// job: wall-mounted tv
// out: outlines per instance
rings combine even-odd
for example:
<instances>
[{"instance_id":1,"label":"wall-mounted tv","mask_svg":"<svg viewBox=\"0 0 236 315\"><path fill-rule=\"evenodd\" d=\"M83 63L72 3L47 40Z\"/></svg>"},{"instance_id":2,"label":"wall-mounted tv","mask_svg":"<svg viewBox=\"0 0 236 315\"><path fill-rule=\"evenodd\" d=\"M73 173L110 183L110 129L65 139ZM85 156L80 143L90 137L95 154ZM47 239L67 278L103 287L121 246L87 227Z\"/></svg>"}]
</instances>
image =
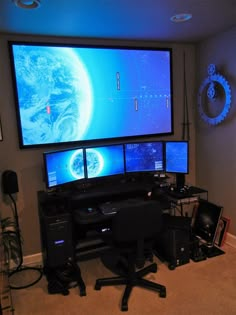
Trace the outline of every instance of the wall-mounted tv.
<instances>
[{"instance_id":1,"label":"wall-mounted tv","mask_svg":"<svg viewBox=\"0 0 236 315\"><path fill-rule=\"evenodd\" d=\"M9 42L9 47L15 94L20 146L22 148L44 145L84 142L98 140L117 139L173 134L172 114L173 108L172 99L172 49L141 47L104 46L90 46L46 43L18 42Z\"/></svg>"},{"instance_id":2,"label":"wall-mounted tv","mask_svg":"<svg viewBox=\"0 0 236 315\"><path fill-rule=\"evenodd\" d=\"M71 183L85 178L85 171L84 162L83 149L79 148L80 149L70 149L59 151L45 152L43 153L45 173L45 180L47 188L51 188Z\"/></svg>"},{"instance_id":3,"label":"wall-mounted tv","mask_svg":"<svg viewBox=\"0 0 236 315\"><path fill-rule=\"evenodd\" d=\"M126 171L127 173L134 172L155 172L164 170L163 149L163 141L153 141L149 142L129 143L125 144L125 159Z\"/></svg>"},{"instance_id":4,"label":"wall-mounted tv","mask_svg":"<svg viewBox=\"0 0 236 315\"><path fill-rule=\"evenodd\" d=\"M88 179L109 176L120 175L124 175L124 148L122 144L112 145L93 147L85 148L85 153L87 176Z\"/></svg>"}]
</instances>

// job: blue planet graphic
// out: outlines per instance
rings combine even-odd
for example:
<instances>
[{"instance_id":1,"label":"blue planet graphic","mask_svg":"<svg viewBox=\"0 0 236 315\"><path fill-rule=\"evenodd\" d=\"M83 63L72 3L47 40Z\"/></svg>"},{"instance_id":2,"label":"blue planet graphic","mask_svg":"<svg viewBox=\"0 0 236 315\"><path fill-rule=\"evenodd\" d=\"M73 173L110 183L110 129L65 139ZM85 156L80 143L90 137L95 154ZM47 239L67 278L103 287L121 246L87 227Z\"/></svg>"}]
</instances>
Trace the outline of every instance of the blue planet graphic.
<instances>
[{"instance_id":1,"label":"blue planet graphic","mask_svg":"<svg viewBox=\"0 0 236 315\"><path fill-rule=\"evenodd\" d=\"M18 95L22 129L23 141L24 145L29 145L41 143L53 143L73 141L83 139L89 125L91 119L93 102L93 92L89 77L85 67L80 59L74 52L73 48L66 47L62 48L41 46L16 46L14 49L16 58L15 63Z\"/></svg>"},{"instance_id":2,"label":"blue planet graphic","mask_svg":"<svg viewBox=\"0 0 236 315\"><path fill-rule=\"evenodd\" d=\"M91 178L99 176L104 166L104 161L103 157L100 152L99 152L95 149L87 149L86 154L87 167L88 177Z\"/></svg>"},{"instance_id":3,"label":"blue planet graphic","mask_svg":"<svg viewBox=\"0 0 236 315\"><path fill-rule=\"evenodd\" d=\"M83 152L82 150L78 150L74 152L70 160L69 164L70 172L74 178L79 179L84 178L84 167Z\"/></svg>"}]
</instances>

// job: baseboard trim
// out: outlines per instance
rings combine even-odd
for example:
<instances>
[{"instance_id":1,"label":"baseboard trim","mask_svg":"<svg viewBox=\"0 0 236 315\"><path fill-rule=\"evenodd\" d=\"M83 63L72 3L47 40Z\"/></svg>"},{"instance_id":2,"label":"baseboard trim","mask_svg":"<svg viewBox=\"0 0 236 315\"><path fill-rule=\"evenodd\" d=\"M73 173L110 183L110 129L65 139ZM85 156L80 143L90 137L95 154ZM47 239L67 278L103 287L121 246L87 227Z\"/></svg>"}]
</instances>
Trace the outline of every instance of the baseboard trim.
<instances>
[{"instance_id":1,"label":"baseboard trim","mask_svg":"<svg viewBox=\"0 0 236 315\"><path fill-rule=\"evenodd\" d=\"M225 243L230 246L236 248L236 236L232 234L228 233L227 232L226 237Z\"/></svg>"},{"instance_id":2,"label":"baseboard trim","mask_svg":"<svg viewBox=\"0 0 236 315\"><path fill-rule=\"evenodd\" d=\"M43 259L41 251L40 253L39 253L32 255L24 256L23 261L23 265L28 266L41 266L43 263Z\"/></svg>"},{"instance_id":3,"label":"baseboard trim","mask_svg":"<svg viewBox=\"0 0 236 315\"><path fill-rule=\"evenodd\" d=\"M42 266L43 262L43 257L41 252L33 255L25 256L24 255L23 264L26 266ZM236 236L232 234L228 233L227 232L225 243L230 246L236 248Z\"/></svg>"}]
</instances>

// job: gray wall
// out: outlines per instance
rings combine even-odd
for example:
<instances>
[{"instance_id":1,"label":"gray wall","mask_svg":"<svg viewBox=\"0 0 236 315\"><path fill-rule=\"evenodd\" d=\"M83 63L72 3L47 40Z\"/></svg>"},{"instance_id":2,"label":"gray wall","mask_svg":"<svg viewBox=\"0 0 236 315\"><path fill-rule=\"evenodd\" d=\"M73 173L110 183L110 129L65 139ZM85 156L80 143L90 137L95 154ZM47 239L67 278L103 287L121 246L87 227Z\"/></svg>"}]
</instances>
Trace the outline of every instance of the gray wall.
<instances>
[{"instance_id":1,"label":"gray wall","mask_svg":"<svg viewBox=\"0 0 236 315\"><path fill-rule=\"evenodd\" d=\"M16 194L18 211L20 224L24 241L23 247L24 255L31 255L41 251L37 199L37 191L45 188L43 180L43 165L42 152L49 149L42 148L38 149L28 149L20 150L18 143L18 135L14 102L13 88L7 42L9 40L29 40L38 41L42 40L58 42L85 43L90 43L90 41L78 39L25 37L0 35L0 78L1 82L0 87L0 114L2 122L3 135L4 139L0 144L0 173L7 169L11 169L17 172L19 185L19 193ZM171 139L180 140L182 135L182 124L184 99L183 94L183 56L185 52L189 110L190 112L190 137L190 174L186 177L186 181L195 185L195 92L196 85L195 78L196 71L195 66L195 48L193 45L148 43L153 45L173 48L173 76L174 98L174 135L164 139ZM0 215L4 216L11 214L11 209L5 196L1 193L0 200ZM62 147L50 147L50 150L57 149Z\"/></svg>"},{"instance_id":2,"label":"gray wall","mask_svg":"<svg viewBox=\"0 0 236 315\"><path fill-rule=\"evenodd\" d=\"M235 56L236 42L236 27L229 31L218 35L202 43L198 46L197 53L198 67L197 65L198 81L198 87L208 75L207 68L209 64L215 64L219 73L225 77L231 87L232 93L231 109L225 120L220 124L216 126L210 126L206 124L197 117L196 126L196 152L197 170L196 175L198 185L209 189L209 199L214 202L223 206L224 210L223 215L229 217L231 220L229 232L236 235L236 213L235 209L236 199L236 164L235 160L236 154L236 121L235 123L236 113L235 103L236 95L236 60ZM218 108L218 114L223 109L225 101L224 96L222 91L222 101L216 103L214 109L209 106L210 113Z\"/></svg>"}]
</instances>

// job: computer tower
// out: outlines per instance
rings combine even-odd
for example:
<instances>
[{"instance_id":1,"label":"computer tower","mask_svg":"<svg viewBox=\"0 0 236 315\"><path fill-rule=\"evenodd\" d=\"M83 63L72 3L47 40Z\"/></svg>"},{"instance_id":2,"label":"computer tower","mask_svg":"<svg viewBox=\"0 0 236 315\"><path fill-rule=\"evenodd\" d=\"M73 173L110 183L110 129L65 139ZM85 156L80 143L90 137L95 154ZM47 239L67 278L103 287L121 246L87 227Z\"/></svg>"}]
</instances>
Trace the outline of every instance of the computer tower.
<instances>
[{"instance_id":1,"label":"computer tower","mask_svg":"<svg viewBox=\"0 0 236 315\"><path fill-rule=\"evenodd\" d=\"M63 213L55 214L51 216L44 213L42 213L40 221L41 225L41 235L43 258L44 268L53 268L65 265L69 259L73 259L74 251L73 247L72 226L71 217L70 213Z\"/></svg>"},{"instance_id":2,"label":"computer tower","mask_svg":"<svg viewBox=\"0 0 236 315\"><path fill-rule=\"evenodd\" d=\"M169 269L174 269L179 266L190 262L190 246L191 224L191 219L187 217L177 216L172 216L166 215L163 220L163 230L159 235L157 239L155 244L154 251L157 257L158 257L162 260L167 261Z\"/></svg>"}]
</instances>

